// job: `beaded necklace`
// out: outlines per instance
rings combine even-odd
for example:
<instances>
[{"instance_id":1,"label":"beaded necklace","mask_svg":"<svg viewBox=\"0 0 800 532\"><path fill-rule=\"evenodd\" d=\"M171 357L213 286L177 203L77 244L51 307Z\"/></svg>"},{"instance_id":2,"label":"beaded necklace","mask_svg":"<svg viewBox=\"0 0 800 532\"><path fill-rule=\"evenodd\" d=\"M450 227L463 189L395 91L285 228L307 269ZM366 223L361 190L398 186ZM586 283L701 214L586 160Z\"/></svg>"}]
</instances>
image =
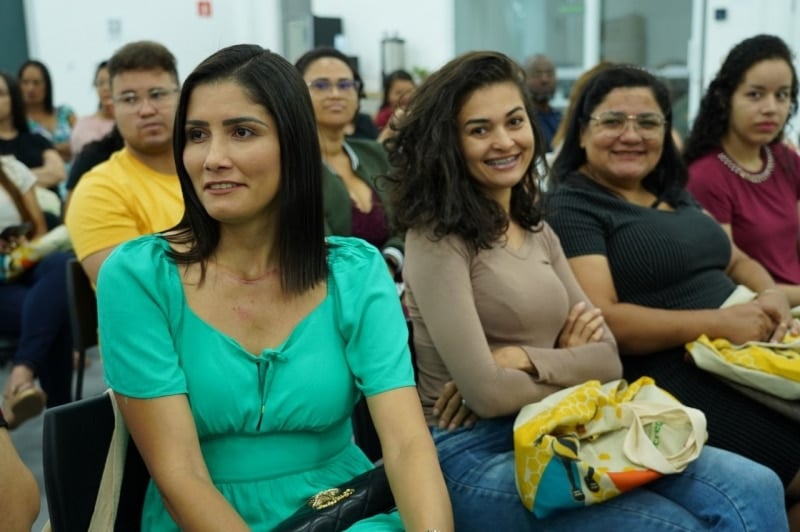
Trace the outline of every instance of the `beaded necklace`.
<instances>
[{"instance_id":1,"label":"beaded necklace","mask_svg":"<svg viewBox=\"0 0 800 532\"><path fill-rule=\"evenodd\" d=\"M731 171L746 181L757 184L766 181L771 175L774 169L775 163L774 157L771 150L767 144L763 146L766 157L766 163L763 170L757 173L752 173L742 168L732 159L722 151L717 155L718 159Z\"/></svg>"}]
</instances>

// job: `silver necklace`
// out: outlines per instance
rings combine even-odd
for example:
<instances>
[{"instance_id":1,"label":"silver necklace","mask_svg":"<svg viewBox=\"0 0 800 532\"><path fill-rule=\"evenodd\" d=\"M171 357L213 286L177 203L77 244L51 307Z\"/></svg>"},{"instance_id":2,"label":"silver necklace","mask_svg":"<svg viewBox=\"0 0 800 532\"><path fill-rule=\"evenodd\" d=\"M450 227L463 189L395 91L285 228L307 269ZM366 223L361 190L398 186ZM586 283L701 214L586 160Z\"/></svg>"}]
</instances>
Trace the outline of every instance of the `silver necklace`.
<instances>
[{"instance_id":1,"label":"silver necklace","mask_svg":"<svg viewBox=\"0 0 800 532\"><path fill-rule=\"evenodd\" d=\"M717 157L728 169L746 181L757 184L766 181L771 175L774 169L775 163L774 157L771 150L767 144L763 146L766 157L766 163L762 171L757 173L752 173L746 170L741 167L723 151L718 153Z\"/></svg>"}]
</instances>

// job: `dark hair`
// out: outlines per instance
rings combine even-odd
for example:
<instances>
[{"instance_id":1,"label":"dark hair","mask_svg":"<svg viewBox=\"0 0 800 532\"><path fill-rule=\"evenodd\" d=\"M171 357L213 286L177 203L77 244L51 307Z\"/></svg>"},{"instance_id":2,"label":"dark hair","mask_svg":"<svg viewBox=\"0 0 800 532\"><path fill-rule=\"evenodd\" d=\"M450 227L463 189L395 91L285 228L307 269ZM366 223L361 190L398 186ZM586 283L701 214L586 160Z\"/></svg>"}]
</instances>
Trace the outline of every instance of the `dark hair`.
<instances>
[{"instance_id":1,"label":"dark hair","mask_svg":"<svg viewBox=\"0 0 800 532\"><path fill-rule=\"evenodd\" d=\"M404 70L395 70L386 76L383 81L383 99L380 108L386 107L389 103L388 99L391 88L395 81L408 81L414 84L414 80L410 73Z\"/></svg>"},{"instance_id":2,"label":"dark hair","mask_svg":"<svg viewBox=\"0 0 800 532\"><path fill-rule=\"evenodd\" d=\"M108 68L109 62L110 61L104 60L99 63L98 64L95 70L93 81L93 83L96 79L101 70L106 69Z\"/></svg>"},{"instance_id":3,"label":"dark hair","mask_svg":"<svg viewBox=\"0 0 800 532\"><path fill-rule=\"evenodd\" d=\"M305 53L295 62L295 68L300 72L301 76L304 75L312 63L323 58L330 58L337 59L345 63L351 71L354 80L358 81L360 86L358 93L359 100L365 98L366 95L362 79L350 58L341 52L331 47L323 47L315 48Z\"/></svg>"},{"instance_id":4,"label":"dark hair","mask_svg":"<svg viewBox=\"0 0 800 532\"><path fill-rule=\"evenodd\" d=\"M31 229L24 235L28 238L33 238L36 230L33 216L25 203L21 192L14 182L6 174L1 163L0 165L0 185L7 193L12 200L19 214L22 221L31 223Z\"/></svg>"},{"instance_id":5,"label":"dark hair","mask_svg":"<svg viewBox=\"0 0 800 532\"><path fill-rule=\"evenodd\" d=\"M797 111L798 99L798 82L792 53L784 41L773 35L758 35L742 41L731 49L715 77L711 82L702 100L689 137L685 145L684 158L688 164L720 146L721 139L728 129L730 118L730 103L734 92L743 81L747 71L754 65L762 61L776 59L785 61L791 70L792 76L790 118ZM771 142L781 142L783 135L783 129Z\"/></svg>"},{"instance_id":6,"label":"dark hair","mask_svg":"<svg viewBox=\"0 0 800 532\"><path fill-rule=\"evenodd\" d=\"M457 119L464 102L474 91L499 83L512 82L519 90L534 137L534 157L523 178L511 189L510 218L529 230L537 230L541 217L537 185L537 162L544 164L544 140L533 119L533 110L525 88L525 74L516 62L500 52L469 52L456 58L428 77L416 90L409 103L407 111L397 125L390 125L397 133L386 142L391 168L387 179L391 182L392 222L399 230L428 227L437 239L449 234L460 235L474 251L490 248L503 234L508 227L509 217L497 202L484 193L470 174L462 151Z\"/></svg>"},{"instance_id":7,"label":"dark hair","mask_svg":"<svg viewBox=\"0 0 800 532\"><path fill-rule=\"evenodd\" d=\"M666 85L641 67L630 65L614 65L599 72L592 77L576 101L573 114L568 118L567 127L562 147L553 165L550 181L553 186L557 186L587 162L585 149L580 145L582 132L589 124L592 113L605 99L611 91L620 88L645 88L650 90L666 120L664 131L662 154L653 171L642 180L643 187L657 196L674 186L683 187L689 177L674 142L671 132L672 112L669 92Z\"/></svg>"},{"instance_id":8,"label":"dark hair","mask_svg":"<svg viewBox=\"0 0 800 532\"><path fill-rule=\"evenodd\" d=\"M558 147L562 144L565 135L568 122L573 113L577 101L581 93L590 79L599 72L614 65L614 63L609 61L603 60L591 68L583 72L575 81L571 87L567 105L563 112L562 118L556 131L551 140L551 146Z\"/></svg>"},{"instance_id":9,"label":"dark hair","mask_svg":"<svg viewBox=\"0 0 800 532\"><path fill-rule=\"evenodd\" d=\"M185 215L176 227L177 233L168 237L169 241L189 245L186 252L171 251L170 256L179 264L200 263L203 277L207 260L216 249L220 236L219 222L210 217L196 193L183 162L183 153L186 142L185 126L189 101L194 89L202 85L226 81L237 83L253 102L263 106L274 119L280 144L280 172L278 226L278 246L281 281L285 291L292 294L301 294L326 278L327 271L322 194L322 180L321 157L312 105L307 87L295 68L280 56L256 45L235 45L220 50L203 61L188 77L183 87L176 113L173 142L175 163L186 207Z\"/></svg>"},{"instance_id":10,"label":"dark hair","mask_svg":"<svg viewBox=\"0 0 800 532\"><path fill-rule=\"evenodd\" d=\"M166 47L159 43L152 41L137 41L126 44L116 51L108 61L109 76L111 80L119 74L127 71L148 70L162 70L172 75L177 83L179 81L175 57Z\"/></svg>"},{"instance_id":11,"label":"dark hair","mask_svg":"<svg viewBox=\"0 0 800 532\"><path fill-rule=\"evenodd\" d=\"M29 67L35 67L39 69L42 75L44 83L44 101L43 103L44 109L48 114L52 113L54 109L52 89L52 80L48 69L42 62L35 60L26 60L20 67L18 71L18 79L21 81L24 70Z\"/></svg>"},{"instance_id":12,"label":"dark hair","mask_svg":"<svg viewBox=\"0 0 800 532\"><path fill-rule=\"evenodd\" d=\"M14 76L6 72L0 71L0 76L6 83L8 89L11 106L12 126L20 133L30 133L30 128L28 122L23 96L19 84Z\"/></svg>"}]
</instances>

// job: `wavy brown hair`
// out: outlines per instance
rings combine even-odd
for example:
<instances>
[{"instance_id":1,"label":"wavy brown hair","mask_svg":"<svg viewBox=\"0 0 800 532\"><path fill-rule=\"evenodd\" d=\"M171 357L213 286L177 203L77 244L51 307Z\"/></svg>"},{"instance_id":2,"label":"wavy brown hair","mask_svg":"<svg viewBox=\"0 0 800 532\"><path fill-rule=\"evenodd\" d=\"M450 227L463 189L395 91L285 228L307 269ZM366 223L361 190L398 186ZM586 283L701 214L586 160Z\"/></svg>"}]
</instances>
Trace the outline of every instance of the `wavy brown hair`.
<instances>
[{"instance_id":1,"label":"wavy brown hair","mask_svg":"<svg viewBox=\"0 0 800 532\"><path fill-rule=\"evenodd\" d=\"M405 116L398 122L389 124L396 134L384 143L388 151L391 168L386 178L391 184L392 223L399 229L427 228L437 239L449 234L459 235L475 251L492 247L508 228L509 217L526 229L536 231L542 219L537 181L537 164L544 165L544 140L533 119L533 108L527 93L525 73L519 65L504 54L488 51L466 53L456 58L428 77L411 96ZM485 194L470 174L462 151L456 119L467 98L476 90L496 84L510 82L519 89L534 136L534 157L523 177L512 189L509 216L495 200Z\"/></svg>"}]
</instances>

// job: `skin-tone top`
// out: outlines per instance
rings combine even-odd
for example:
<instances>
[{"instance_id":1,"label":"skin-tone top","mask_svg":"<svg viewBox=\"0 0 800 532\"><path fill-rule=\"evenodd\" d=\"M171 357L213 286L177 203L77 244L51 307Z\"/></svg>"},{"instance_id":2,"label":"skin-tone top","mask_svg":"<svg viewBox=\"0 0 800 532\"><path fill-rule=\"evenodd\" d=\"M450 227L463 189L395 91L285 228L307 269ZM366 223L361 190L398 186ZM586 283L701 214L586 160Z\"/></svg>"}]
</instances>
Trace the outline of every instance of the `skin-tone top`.
<instances>
[{"instance_id":1,"label":"skin-tone top","mask_svg":"<svg viewBox=\"0 0 800 532\"><path fill-rule=\"evenodd\" d=\"M406 238L406 302L412 322L418 369L418 387L428 423L437 424L431 410L445 383L453 379L468 405L483 418L515 414L524 405L538 400L560 389L592 379L606 381L621 377L621 367L614 339L606 327L601 341L567 349L556 348L558 337L571 308L580 301L593 308L573 276L557 238L546 223L539 232L526 232L522 245L515 250L501 244L474 254L460 237L452 235L433 241L420 231L411 229ZM491 351L504 346L521 346L538 371L538 378L518 370L498 367L494 362Z\"/></svg>"}]
</instances>

